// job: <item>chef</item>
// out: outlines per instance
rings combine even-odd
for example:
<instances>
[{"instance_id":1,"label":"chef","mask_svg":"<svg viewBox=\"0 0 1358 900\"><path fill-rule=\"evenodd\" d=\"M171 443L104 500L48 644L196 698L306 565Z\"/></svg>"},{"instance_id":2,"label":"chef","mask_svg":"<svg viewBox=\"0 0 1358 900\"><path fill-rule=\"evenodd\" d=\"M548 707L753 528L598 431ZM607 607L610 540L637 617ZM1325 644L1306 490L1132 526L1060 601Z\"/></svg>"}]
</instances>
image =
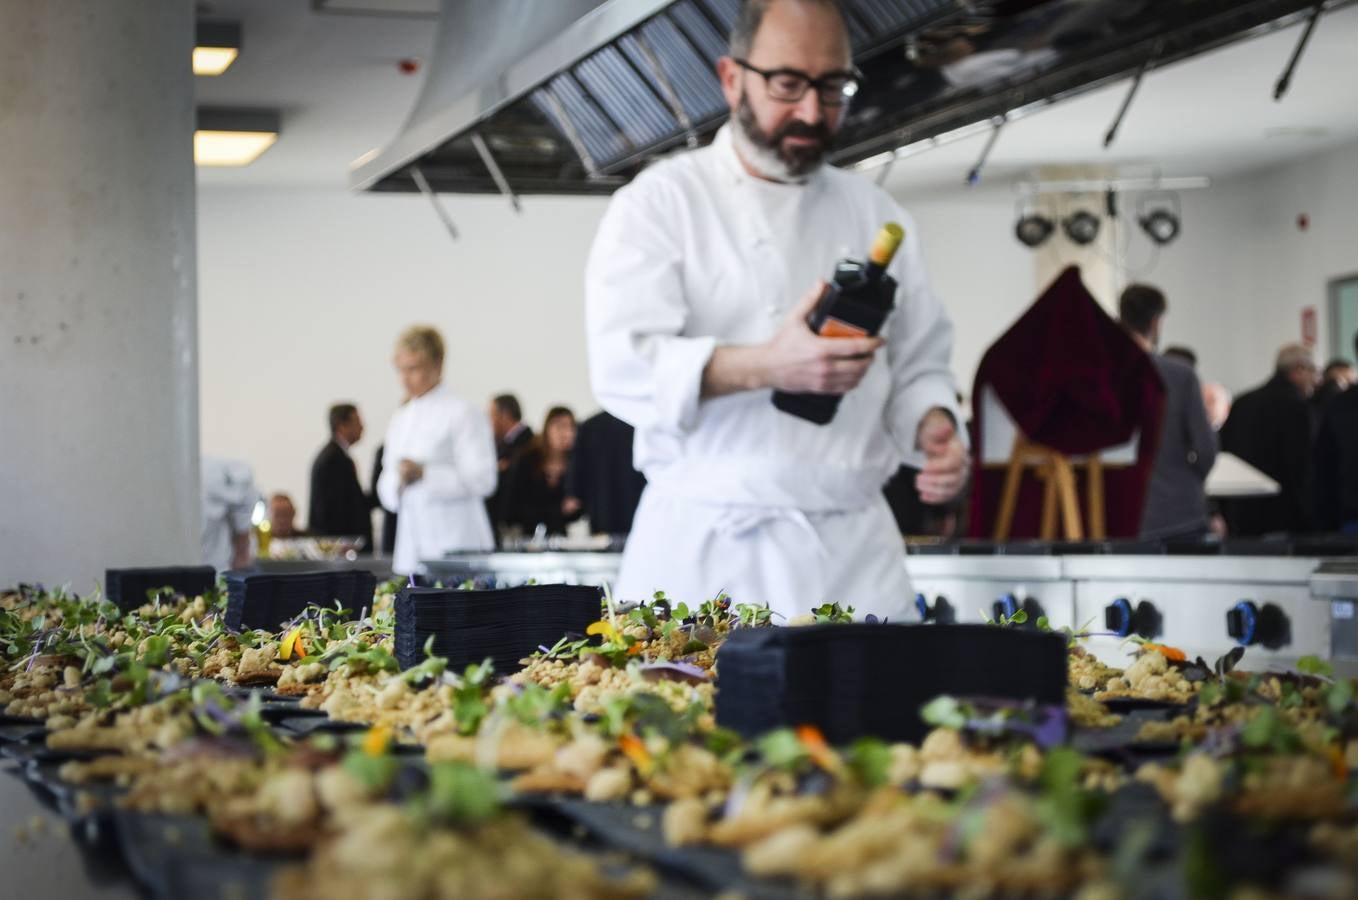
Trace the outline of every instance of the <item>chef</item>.
<instances>
[{"instance_id":1,"label":"chef","mask_svg":"<svg viewBox=\"0 0 1358 900\"><path fill-rule=\"evenodd\" d=\"M856 85L846 28L836 5L826 0L754 0L745 4L717 72L732 115L710 146L657 163L614 196L593 245L585 275L591 381L602 406L636 428L635 462L648 481L624 555L617 591L621 599L642 599L658 589L691 605L725 590L736 602L765 603L787 619L829 600L855 606L857 613L904 618L910 594L900 538L880 489L902 460L922 470L915 483L924 502L941 503L954 498L965 484L967 464L950 365L952 326L927 280L914 224L887 193L857 174L822 165ZM804 324L837 260L849 253L861 259L881 225L895 221L906 227L906 241L888 270L901 285L882 337L819 338ZM773 408L773 389L845 395L833 422L821 427Z\"/></svg>"},{"instance_id":2,"label":"chef","mask_svg":"<svg viewBox=\"0 0 1358 900\"><path fill-rule=\"evenodd\" d=\"M483 501L494 491L498 475L494 442L488 418L483 411L454 394L441 380L445 346L439 333L431 327L415 326L403 333L397 343L394 361L408 399L391 418L384 445L385 465L376 484L379 500L388 511L398 514L392 570L400 575L421 571L421 562L455 551L481 551L493 549L494 539Z\"/></svg>"}]
</instances>

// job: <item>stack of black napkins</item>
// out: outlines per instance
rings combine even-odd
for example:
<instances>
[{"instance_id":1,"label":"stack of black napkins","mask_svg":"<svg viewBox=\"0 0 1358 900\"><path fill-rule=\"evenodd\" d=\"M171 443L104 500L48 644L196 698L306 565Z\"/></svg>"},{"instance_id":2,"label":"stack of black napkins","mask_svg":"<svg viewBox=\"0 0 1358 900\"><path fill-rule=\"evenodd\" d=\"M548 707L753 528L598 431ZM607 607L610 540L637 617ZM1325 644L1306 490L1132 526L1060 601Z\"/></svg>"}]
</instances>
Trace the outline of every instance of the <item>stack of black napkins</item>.
<instances>
[{"instance_id":1,"label":"stack of black napkins","mask_svg":"<svg viewBox=\"0 0 1358 900\"><path fill-rule=\"evenodd\" d=\"M498 674L507 674L520 669L520 660L537 650L539 646L551 646L568 633L584 636L587 628L601 617L601 593L598 587L571 585L534 585L496 590L464 590L412 587L402 588L395 602L395 656L403 669L418 665L426 658L425 647L432 636L431 654L446 658L451 672L490 658Z\"/></svg>"},{"instance_id":2,"label":"stack of black napkins","mask_svg":"<svg viewBox=\"0 0 1358 900\"><path fill-rule=\"evenodd\" d=\"M816 725L832 744L844 744L864 735L892 741L919 741L930 729L917 715L921 706L941 694L1065 704L1066 641L1063 635L981 625L838 624L800 627L734 629L717 654L716 722L750 737L778 727Z\"/></svg>"},{"instance_id":3,"label":"stack of black napkins","mask_svg":"<svg viewBox=\"0 0 1358 900\"><path fill-rule=\"evenodd\" d=\"M162 567L106 569L103 595L125 612L135 609L150 601L150 591L160 593L162 589L169 588L172 595L177 594L193 597L212 589L215 585L216 573L212 566L190 566L186 567Z\"/></svg>"},{"instance_id":4,"label":"stack of black napkins","mask_svg":"<svg viewBox=\"0 0 1358 900\"><path fill-rule=\"evenodd\" d=\"M226 624L233 632L245 629L276 629L302 612L310 605L334 608L337 603L357 617L363 609L372 609L377 578L370 572L362 570L345 570L280 574L239 571L225 573L228 600Z\"/></svg>"}]
</instances>

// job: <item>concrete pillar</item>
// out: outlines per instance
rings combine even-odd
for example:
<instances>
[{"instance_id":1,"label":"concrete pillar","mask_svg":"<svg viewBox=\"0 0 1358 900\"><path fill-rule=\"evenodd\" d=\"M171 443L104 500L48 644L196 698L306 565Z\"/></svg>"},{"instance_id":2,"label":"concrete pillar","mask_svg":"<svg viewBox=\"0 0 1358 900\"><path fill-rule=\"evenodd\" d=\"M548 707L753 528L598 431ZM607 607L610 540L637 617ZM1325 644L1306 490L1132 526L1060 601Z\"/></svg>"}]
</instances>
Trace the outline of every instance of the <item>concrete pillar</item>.
<instances>
[{"instance_id":1,"label":"concrete pillar","mask_svg":"<svg viewBox=\"0 0 1358 900\"><path fill-rule=\"evenodd\" d=\"M199 559L195 200L192 140L194 109L191 63L194 4L180 0L19 0L0 3L0 584L35 580L88 592L107 566L189 563Z\"/></svg>"}]
</instances>

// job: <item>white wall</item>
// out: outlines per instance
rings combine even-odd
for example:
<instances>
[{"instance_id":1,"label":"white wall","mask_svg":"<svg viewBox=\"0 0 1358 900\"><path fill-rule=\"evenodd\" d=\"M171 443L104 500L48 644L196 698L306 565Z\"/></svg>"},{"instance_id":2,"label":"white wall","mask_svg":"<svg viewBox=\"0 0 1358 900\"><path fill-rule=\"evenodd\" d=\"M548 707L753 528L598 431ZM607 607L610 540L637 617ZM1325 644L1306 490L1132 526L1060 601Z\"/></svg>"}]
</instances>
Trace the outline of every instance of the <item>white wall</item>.
<instances>
[{"instance_id":1,"label":"white wall","mask_svg":"<svg viewBox=\"0 0 1358 900\"><path fill-rule=\"evenodd\" d=\"M305 511L309 460L326 438L325 409L338 399L357 402L369 423L369 435L355 451L365 483L371 453L399 396L389 359L394 336L408 324L427 321L442 329L450 345L447 380L467 397L481 402L502 389L518 392L534 427L547 407L561 401L583 414L596 408L587 381L583 332L583 262L606 200L528 197L521 217L496 197L448 197L447 204L464 235L457 243L448 238L425 201L418 196L354 195L342 191L205 188L199 194L201 392L203 452L237 456L253 463L262 490L288 490ZM1265 379L1277 347L1300 336L1300 308L1314 304L1321 314L1321 355L1326 356L1326 284L1333 277L1358 272L1358 144L1278 168L1233 178L1182 195L1183 235L1157 253L1135 227L1122 231L1122 276L1162 286L1171 303L1164 339L1196 348L1203 376L1239 392ZM1007 188L900 197L916 218L932 280L957 324L953 367L965 394L984 351L1037 296L1039 273L1053 271L1069 245L1059 236L1034 253L1012 236L1017 206ZM1311 218L1310 231L1299 233L1294 220L1304 210ZM1135 202L1124 200L1123 216L1135 215Z\"/></svg>"},{"instance_id":2,"label":"white wall","mask_svg":"<svg viewBox=\"0 0 1358 900\"><path fill-rule=\"evenodd\" d=\"M521 217L497 197L448 197L445 202L463 234L452 242L424 198L412 195L354 195L344 191L204 188L199 193L201 424L203 453L237 457L252 463L260 490L291 492L305 520L310 460L328 438L325 414L331 402L357 402L369 432L353 451L366 487L373 452L400 397L397 379L390 362L394 337L409 324L430 323L441 329L448 347L444 379L466 398L482 403L501 390L516 390L535 429L547 406L564 402L583 415L596 409L587 381L583 331L583 261L605 202L588 198L525 198Z\"/></svg>"}]
</instances>

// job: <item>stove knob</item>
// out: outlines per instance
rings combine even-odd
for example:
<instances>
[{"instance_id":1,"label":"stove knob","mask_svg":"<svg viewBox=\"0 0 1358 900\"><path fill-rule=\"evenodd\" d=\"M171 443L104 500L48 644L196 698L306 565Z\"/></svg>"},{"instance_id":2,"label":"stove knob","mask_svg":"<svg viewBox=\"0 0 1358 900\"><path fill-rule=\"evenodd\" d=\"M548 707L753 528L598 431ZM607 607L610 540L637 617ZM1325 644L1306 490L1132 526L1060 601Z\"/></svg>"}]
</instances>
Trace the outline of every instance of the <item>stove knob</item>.
<instances>
[{"instance_id":1,"label":"stove knob","mask_svg":"<svg viewBox=\"0 0 1358 900\"><path fill-rule=\"evenodd\" d=\"M916 593L914 600L916 610L922 623L934 620L934 610L930 608L927 599L923 593Z\"/></svg>"},{"instance_id":2,"label":"stove knob","mask_svg":"<svg viewBox=\"0 0 1358 900\"><path fill-rule=\"evenodd\" d=\"M1018 610L1019 607L1015 598L1012 594L1007 594L994 602L992 606L993 615L996 622L1003 618L1012 618Z\"/></svg>"},{"instance_id":3,"label":"stove knob","mask_svg":"<svg viewBox=\"0 0 1358 900\"><path fill-rule=\"evenodd\" d=\"M1035 598L1029 597L1024 600L1021 605L1021 609L1027 614L1027 625L1030 627L1036 627L1037 620L1045 616L1045 611L1039 601Z\"/></svg>"},{"instance_id":4,"label":"stove knob","mask_svg":"<svg viewBox=\"0 0 1358 900\"><path fill-rule=\"evenodd\" d=\"M955 611L945 596L938 594L935 598L932 610L932 614L935 622L939 624L955 624L956 620L956 616Z\"/></svg>"},{"instance_id":5,"label":"stove knob","mask_svg":"<svg viewBox=\"0 0 1358 900\"><path fill-rule=\"evenodd\" d=\"M1137 604L1135 611L1131 614L1131 630L1141 637L1149 640L1155 638L1161 633L1162 625L1162 617L1159 611L1151 602L1144 600Z\"/></svg>"},{"instance_id":6,"label":"stove knob","mask_svg":"<svg viewBox=\"0 0 1358 900\"><path fill-rule=\"evenodd\" d=\"M1259 615L1259 609L1252 601L1242 600L1227 612L1227 634L1242 646L1248 646L1256 643Z\"/></svg>"},{"instance_id":7,"label":"stove knob","mask_svg":"<svg viewBox=\"0 0 1358 900\"><path fill-rule=\"evenodd\" d=\"M1267 648L1276 650L1291 643L1291 632L1290 621L1285 611L1273 603L1266 603L1259 609L1256 633L1257 642Z\"/></svg>"},{"instance_id":8,"label":"stove knob","mask_svg":"<svg viewBox=\"0 0 1358 900\"><path fill-rule=\"evenodd\" d=\"M1106 607L1104 611L1105 626L1107 630L1122 638L1128 637L1131 633L1133 612L1130 602L1127 598L1119 597Z\"/></svg>"}]
</instances>

